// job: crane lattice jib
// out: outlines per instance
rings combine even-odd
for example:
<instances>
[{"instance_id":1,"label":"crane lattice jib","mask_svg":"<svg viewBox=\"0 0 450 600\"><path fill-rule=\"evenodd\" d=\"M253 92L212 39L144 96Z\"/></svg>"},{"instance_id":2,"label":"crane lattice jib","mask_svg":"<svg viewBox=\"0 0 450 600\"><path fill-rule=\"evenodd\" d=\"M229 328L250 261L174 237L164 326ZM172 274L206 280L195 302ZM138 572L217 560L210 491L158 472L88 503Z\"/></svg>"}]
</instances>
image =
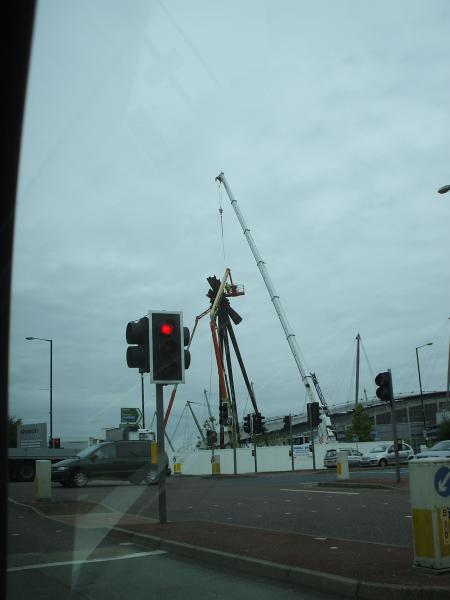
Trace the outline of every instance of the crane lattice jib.
<instances>
[{"instance_id":1,"label":"crane lattice jib","mask_svg":"<svg viewBox=\"0 0 450 600\"><path fill-rule=\"evenodd\" d=\"M219 182L223 184L230 200L232 206L236 214L252 252L276 311L300 374L310 401L311 402L315 401L314 393L312 389L300 358L300 350L294 334L291 329L278 295L276 292L264 262L261 257L247 225L226 180L223 171L216 178Z\"/></svg>"}]
</instances>

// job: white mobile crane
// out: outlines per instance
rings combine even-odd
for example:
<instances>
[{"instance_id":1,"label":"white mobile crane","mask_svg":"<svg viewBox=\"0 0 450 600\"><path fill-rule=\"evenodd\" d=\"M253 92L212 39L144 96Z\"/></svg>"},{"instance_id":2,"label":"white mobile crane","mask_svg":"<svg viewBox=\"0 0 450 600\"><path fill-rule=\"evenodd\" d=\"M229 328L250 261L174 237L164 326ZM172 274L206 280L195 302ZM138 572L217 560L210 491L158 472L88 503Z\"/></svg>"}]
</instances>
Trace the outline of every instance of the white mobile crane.
<instances>
[{"instance_id":1,"label":"white mobile crane","mask_svg":"<svg viewBox=\"0 0 450 600\"><path fill-rule=\"evenodd\" d=\"M214 179L224 186L233 208L235 212L254 257L263 279L285 334L292 353L308 396L310 404L317 401L309 379L313 379L314 387L318 390L314 378L317 382L316 376L312 377L306 374L300 358L300 350L295 335L290 326L278 295L271 280L265 263L261 257L248 227L233 195L223 172L222 172ZM318 434L319 440L334 436L331 423L329 409L322 393L316 395L320 401L322 415L323 417L319 427Z\"/></svg>"}]
</instances>

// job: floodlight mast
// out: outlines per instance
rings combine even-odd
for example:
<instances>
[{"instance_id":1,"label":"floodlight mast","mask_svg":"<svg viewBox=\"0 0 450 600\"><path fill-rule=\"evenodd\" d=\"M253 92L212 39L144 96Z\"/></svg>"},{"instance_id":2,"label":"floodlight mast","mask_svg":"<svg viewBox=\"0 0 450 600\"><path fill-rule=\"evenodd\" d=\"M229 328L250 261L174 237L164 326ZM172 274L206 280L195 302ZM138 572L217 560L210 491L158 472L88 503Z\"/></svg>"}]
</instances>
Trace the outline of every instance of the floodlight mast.
<instances>
[{"instance_id":1,"label":"floodlight mast","mask_svg":"<svg viewBox=\"0 0 450 600\"><path fill-rule=\"evenodd\" d=\"M263 279L283 329L309 398L311 403L316 401L313 391L300 358L300 349L294 334L290 326L278 295L271 280L265 264L260 255L243 216L233 195L223 172L222 172L214 179L223 184L243 231L254 257ZM328 407L322 399L322 405L326 415L328 416Z\"/></svg>"}]
</instances>

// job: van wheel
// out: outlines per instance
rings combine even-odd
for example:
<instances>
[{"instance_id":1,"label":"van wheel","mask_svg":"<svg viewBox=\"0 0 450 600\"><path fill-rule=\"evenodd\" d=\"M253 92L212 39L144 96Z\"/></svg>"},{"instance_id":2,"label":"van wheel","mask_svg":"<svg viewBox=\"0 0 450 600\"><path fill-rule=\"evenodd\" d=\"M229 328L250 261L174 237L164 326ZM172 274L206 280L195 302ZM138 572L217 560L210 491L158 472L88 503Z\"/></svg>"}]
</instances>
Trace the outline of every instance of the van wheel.
<instances>
[{"instance_id":1,"label":"van wheel","mask_svg":"<svg viewBox=\"0 0 450 600\"><path fill-rule=\"evenodd\" d=\"M383 458L379 461L379 465L382 467L386 467L387 465L387 460Z\"/></svg>"},{"instance_id":2,"label":"van wheel","mask_svg":"<svg viewBox=\"0 0 450 600\"><path fill-rule=\"evenodd\" d=\"M72 477L72 478L71 482L73 486L79 488L84 487L86 486L88 482L88 478L86 474L82 471L77 471Z\"/></svg>"},{"instance_id":3,"label":"van wheel","mask_svg":"<svg viewBox=\"0 0 450 600\"><path fill-rule=\"evenodd\" d=\"M148 485L154 485L158 483L158 474L156 470L149 470L145 475L145 483Z\"/></svg>"},{"instance_id":4,"label":"van wheel","mask_svg":"<svg viewBox=\"0 0 450 600\"><path fill-rule=\"evenodd\" d=\"M34 480L35 476L35 466L34 462L30 461L21 462L17 470L18 477L19 481L26 482L30 482Z\"/></svg>"}]
</instances>

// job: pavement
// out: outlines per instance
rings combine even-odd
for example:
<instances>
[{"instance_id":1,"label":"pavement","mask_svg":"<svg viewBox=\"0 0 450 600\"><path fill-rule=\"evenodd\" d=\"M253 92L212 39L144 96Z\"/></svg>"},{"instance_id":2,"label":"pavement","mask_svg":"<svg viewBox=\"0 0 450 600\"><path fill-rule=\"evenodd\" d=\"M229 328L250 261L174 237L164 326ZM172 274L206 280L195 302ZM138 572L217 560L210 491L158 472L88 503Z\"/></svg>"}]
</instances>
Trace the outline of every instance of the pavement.
<instances>
[{"instance_id":1,"label":"pavement","mask_svg":"<svg viewBox=\"0 0 450 600\"><path fill-rule=\"evenodd\" d=\"M20 506L27 506L38 514L66 524L84 528L107 528L111 534L125 541L135 542L152 549L165 550L186 560L200 561L284 582L291 586L308 587L348 598L386 600L450 600L450 574L437 574L418 570L413 567L413 552L412 548L307 535L204 521L169 522L165 524L137 515L119 513L101 505L81 500L77 502L35 501L31 495L28 499L21 498ZM386 480L370 478L356 482L334 482L333 486L369 488L386 485ZM387 487L406 489L409 483L402 481L398 483L389 483Z\"/></svg>"}]
</instances>

